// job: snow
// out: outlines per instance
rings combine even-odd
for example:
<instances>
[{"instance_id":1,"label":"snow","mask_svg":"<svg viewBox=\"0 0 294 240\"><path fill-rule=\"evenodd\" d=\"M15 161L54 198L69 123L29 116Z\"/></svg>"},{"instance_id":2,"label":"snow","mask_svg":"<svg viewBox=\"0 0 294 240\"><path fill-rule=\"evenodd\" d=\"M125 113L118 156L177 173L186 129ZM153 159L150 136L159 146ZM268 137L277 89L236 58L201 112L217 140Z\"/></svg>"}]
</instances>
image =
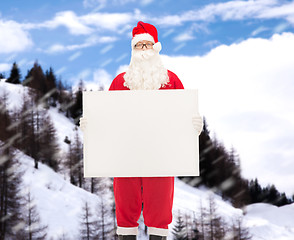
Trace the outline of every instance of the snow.
<instances>
[{"instance_id":1,"label":"snow","mask_svg":"<svg viewBox=\"0 0 294 240\"><path fill-rule=\"evenodd\" d=\"M25 172L23 176L24 192L29 189L36 203L41 219L43 225L48 225L48 237L54 237L54 240L57 236L61 236L64 232L73 240L78 233L77 231L79 226L78 220L79 214L81 211L84 199L87 198L92 201L97 201L97 196L89 193L75 186L64 180L61 176L45 165L39 163L39 169L35 169L33 159L19 152L17 158L21 160L22 167Z\"/></svg>"},{"instance_id":2,"label":"snow","mask_svg":"<svg viewBox=\"0 0 294 240\"><path fill-rule=\"evenodd\" d=\"M64 234L70 239L78 239L81 215L84 202L87 200L92 211L95 211L97 205L100 201L99 197L71 184L61 176L45 165L39 163L39 169L34 169L33 159L18 151L17 157L21 163L21 169L26 172L23 176L24 192L29 188L38 208L41 218L42 223L48 225L48 238L57 239ZM244 221L245 226L249 227L250 232L253 236L252 240L294 240L294 223L293 219L294 211L294 204L278 207L267 204L258 203L247 206ZM173 221L170 225L169 239L173 239L171 231L176 221L176 217L179 212L193 216L193 212L198 216L201 203L204 208L208 208L208 198L211 194L214 198L217 206L217 213L223 217L229 224L233 217L242 216L243 213L241 209L234 208L230 203L224 201L218 196L206 189L196 189L175 178L175 191L173 211ZM145 240L147 237L144 232L142 215L139 221L140 225L139 239Z\"/></svg>"},{"instance_id":3,"label":"snow","mask_svg":"<svg viewBox=\"0 0 294 240\"><path fill-rule=\"evenodd\" d=\"M8 93L9 96L8 97L7 108L11 111L15 110L19 110L22 107L23 103L23 94L28 95L28 87L25 87L19 84L13 84L7 83L3 80L5 79L1 79L0 84L0 97L4 97L2 96L6 93Z\"/></svg>"},{"instance_id":4,"label":"snow","mask_svg":"<svg viewBox=\"0 0 294 240\"><path fill-rule=\"evenodd\" d=\"M71 184L67 177L55 172L47 166L40 163L38 169L34 169L34 159L17 150L15 156L20 164L20 171L24 172L22 176L22 190L24 195L29 189L34 200L41 219L41 223L48 226L48 239L60 239L64 234L68 240L74 239L78 239L82 211L85 201L87 201L92 212L97 212L97 207L101 201L101 197L84 190ZM259 203L250 205L245 208L244 225L248 227L252 236L252 240L294 240L294 204L278 207L267 204ZM228 223L235 217L243 216L243 210L235 208L228 202L221 199L221 197L204 188L197 189L190 186L175 177L175 186L173 212L173 221L170 225L169 239L173 239L171 232L176 221L176 217L179 213L191 216L199 216L201 204L204 208L208 208L208 200L210 196L214 197L217 208L217 213L223 217ZM67 118L55 108L50 108L48 111L49 115L52 120L57 131L58 143L63 152L68 151L68 146L63 142L66 135L72 140L75 135L75 126L72 121ZM9 94L9 102L8 106L10 110L21 106L22 100L21 96L23 92L27 92L27 88L20 85L9 84L0 80L0 97L5 89ZM144 232L143 219L141 214L138 239L148 239ZM113 197L111 193L108 196L108 205L113 201ZM78 128L78 133L82 141L82 133Z\"/></svg>"},{"instance_id":5,"label":"snow","mask_svg":"<svg viewBox=\"0 0 294 240\"><path fill-rule=\"evenodd\" d=\"M63 114L58 112L58 108L53 108L51 107L48 112L50 117L53 122L56 132L59 146L64 152L68 151L68 146L69 145L64 142L65 137L67 136L69 140L73 141L75 137L75 129L77 129L79 137L82 142L83 138L82 133L80 129L68 118Z\"/></svg>"},{"instance_id":6,"label":"snow","mask_svg":"<svg viewBox=\"0 0 294 240\"><path fill-rule=\"evenodd\" d=\"M256 203L258 204L253 204L247 207L247 213L246 217L247 225L250 229L251 232L254 236L254 240L270 239L289 240L294 240L294 222L293 218L294 214L294 204L278 207L272 205L261 203Z\"/></svg>"}]
</instances>

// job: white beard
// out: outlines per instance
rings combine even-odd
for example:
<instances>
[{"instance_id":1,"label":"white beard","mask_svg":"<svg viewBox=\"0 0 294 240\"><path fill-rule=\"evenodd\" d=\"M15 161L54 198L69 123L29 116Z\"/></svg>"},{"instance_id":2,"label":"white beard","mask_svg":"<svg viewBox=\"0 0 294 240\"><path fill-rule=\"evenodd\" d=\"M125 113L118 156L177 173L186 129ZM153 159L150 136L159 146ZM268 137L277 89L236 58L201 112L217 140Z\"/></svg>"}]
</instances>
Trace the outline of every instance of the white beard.
<instances>
[{"instance_id":1,"label":"white beard","mask_svg":"<svg viewBox=\"0 0 294 240\"><path fill-rule=\"evenodd\" d=\"M143 51L133 49L132 54L131 61L129 66L124 77L125 80L124 85L125 86L132 90L156 90L163 86L167 84L169 80L167 69L163 65L159 53L151 49Z\"/></svg>"}]
</instances>

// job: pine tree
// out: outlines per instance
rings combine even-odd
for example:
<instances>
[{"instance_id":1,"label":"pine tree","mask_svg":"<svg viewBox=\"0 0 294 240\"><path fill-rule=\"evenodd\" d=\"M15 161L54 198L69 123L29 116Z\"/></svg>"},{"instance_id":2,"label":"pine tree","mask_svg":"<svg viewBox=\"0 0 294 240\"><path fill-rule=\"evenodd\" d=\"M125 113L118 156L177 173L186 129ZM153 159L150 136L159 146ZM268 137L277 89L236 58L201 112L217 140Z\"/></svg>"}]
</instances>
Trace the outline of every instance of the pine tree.
<instances>
[{"instance_id":1,"label":"pine tree","mask_svg":"<svg viewBox=\"0 0 294 240\"><path fill-rule=\"evenodd\" d=\"M204 123L203 130L199 137L199 149L200 171L200 177L178 177L182 180L195 187L202 185L204 185L209 188L213 188L223 199L230 200L235 207L241 207L250 203L250 195L247 181L241 177L240 159L233 147L230 151L226 150L223 144L219 142L216 138L211 139L206 120L204 117Z\"/></svg>"},{"instance_id":2,"label":"pine tree","mask_svg":"<svg viewBox=\"0 0 294 240\"><path fill-rule=\"evenodd\" d=\"M15 227L22 221L21 214L21 202L22 198L20 193L20 189L21 177L22 173L18 169L19 165L17 161L14 157L14 154L12 148L9 143L5 143L0 141L0 200L0 240L9 239L14 240L18 240L18 233L20 229Z\"/></svg>"},{"instance_id":3,"label":"pine tree","mask_svg":"<svg viewBox=\"0 0 294 240\"><path fill-rule=\"evenodd\" d=\"M57 82L56 77L52 68L51 66L48 72L48 69L45 74L45 80L46 90L46 94L48 94L48 105L55 107L56 107L56 102L58 101L59 95L58 97Z\"/></svg>"},{"instance_id":4,"label":"pine tree","mask_svg":"<svg viewBox=\"0 0 294 240\"><path fill-rule=\"evenodd\" d=\"M212 140L209 135L210 133L207 126L207 122L205 118L202 120L204 121L203 130L199 137L199 151L200 171L200 179L201 179L200 183L208 187L213 187L211 183L210 182L210 178L213 174L213 168L212 164L213 160L212 156L212 151L214 147Z\"/></svg>"},{"instance_id":5,"label":"pine tree","mask_svg":"<svg viewBox=\"0 0 294 240\"><path fill-rule=\"evenodd\" d=\"M99 229L101 229L101 239L103 240L107 240L108 238L109 231L107 229L108 224L107 223L107 219L108 211L106 207L106 205L104 201L104 195L101 195L100 200L100 205L99 209L100 215L100 220Z\"/></svg>"},{"instance_id":6,"label":"pine tree","mask_svg":"<svg viewBox=\"0 0 294 240\"><path fill-rule=\"evenodd\" d=\"M78 89L75 94L74 100L74 104L70 107L71 118L72 117L77 125L79 124L79 120L82 115L82 93L84 89L84 84L82 80L80 80L78 87Z\"/></svg>"},{"instance_id":7,"label":"pine tree","mask_svg":"<svg viewBox=\"0 0 294 240\"><path fill-rule=\"evenodd\" d=\"M193 212L193 221L191 225L192 232L191 233L191 238L188 239L195 240L204 240L204 236L202 232L201 233L199 229L201 228L201 222L197 220L196 215L195 217L195 212Z\"/></svg>"},{"instance_id":8,"label":"pine tree","mask_svg":"<svg viewBox=\"0 0 294 240\"><path fill-rule=\"evenodd\" d=\"M53 170L57 172L58 170L58 155L57 155L59 150L57 142L56 131L55 129L52 121L48 115L48 113L46 113L42 118L42 128L40 131L40 137L39 142L40 140L40 161L45 164L52 168Z\"/></svg>"},{"instance_id":9,"label":"pine tree","mask_svg":"<svg viewBox=\"0 0 294 240\"><path fill-rule=\"evenodd\" d=\"M243 220L240 216L240 218L238 218L233 221L231 237L232 240L248 240L252 239L252 237L249 232L248 228L245 228L243 225Z\"/></svg>"},{"instance_id":10,"label":"pine tree","mask_svg":"<svg viewBox=\"0 0 294 240\"><path fill-rule=\"evenodd\" d=\"M100 200L99 203L98 207L96 211L99 215L99 223L100 235L100 239L104 240L113 239L115 235L114 230L112 226L112 221L110 217L112 213L110 210L110 206L112 205L112 200L108 198L109 196L110 185L112 185L108 178L100 178L100 180L97 185L97 190L96 195L98 195Z\"/></svg>"},{"instance_id":11,"label":"pine tree","mask_svg":"<svg viewBox=\"0 0 294 240\"><path fill-rule=\"evenodd\" d=\"M199 208L200 216L200 221L199 226L200 224L200 229L199 240L204 240L206 236L206 226L207 210L203 207L202 202L202 200L200 200L200 210Z\"/></svg>"},{"instance_id":12,"label":"pine tree","mask_svg":"<svg viewBox=\"0 0 294 240\"><path fill-rule=\"evenodd\" d=\"M0 73L0 80L3 79L5 79L5 73Z\"/></svg>"},{"instance_id":13,"label":"pine tree","mask_svg":"<svg viewBox=\"0 0 294 240\"><path fill-rule=\"evenodd\" d=\"M10 72L10 75L6 82L12 83L14 84L18 84L22 83L20 81L21 76L20 71L17 64L15 63L17 62L14 62L12 68Z\"/></svg>"},{"instance_id":14,"label":"pine tree","mask_svg":"<svg viewBox=\"0 0 294 240\"><path fill-rule=\"evenodd\" d=\"M220 240L224 238L226 230L224 227L225 225L223 219L217 214L216 210L217 210L215 201L213 197L214 196L209 196L209 207L208 214L209 220L207 224L208 227L207 228L208 239L211 240Z\"/></svg>"},{"instance_id":15,"label":"pine tree","mask_svg":"<svg viewBox=\"0 0 294 240\"><path fill-rule=\"evenodd\" d=\"M0 140L5 141L6 141L10 138L11 134L8 128L10 126L11 122L9 115L9 112L7 106L8 96L9 96L7 91L3 90L2 95L0 97L0 118L1 122L0 127Z\"/></svg>"},{"instance_id":16,"label":"pine tree","mask_svg":"<svg viewBox=\"0 0 294 240\"><path fill-rule=\"evenodd\" d=\"M17 114L18 122L16 130L21 136L20 140L22 140L17 143L16 147L21 150L26 154L30 156L31 156L32 149L32 137L33 127L30 123L31 118L30 118L32 110L32 103L31 103L29 98L24 94L23 93L22 100L22 106L19 112L15 113Z\"/></svg>"},{"instance_id":17,"label":"pine tree","mask_svg":"<svg viewBox=\"0 0 294 240\"><path fill-rule=\"evenodd\" d=\"M186 225L183 220L181 214L179 210L179 214L178 214L175 226L174 225L173 230L172 232L174 237L172 238L175 240L188 240L187 232L186 227Z\"/></svg>"},{"instance_id":18,"label":"pine tree","mask_svg":"<svg viewBox=\"0 0 294 240\"><path fill-rule=\"evenodd\" d=\"M34 64L33 68L29 71L28 72L27 76L25 78L25 82L24 80L23 85L30 87L30 88L35 89L36 94L34 94L34 98L35 102L38 102L43 96L46 92L47 91L46 86L45 80L46 80L44 73L41 66L39 65L37 61Z\"/></svg>"},{"instance_id":19,"label":"pine tree","mask_svg":"<svg viewBox=\"0 0 294 240\"><path fill-rule=\"evenodd\" d=\"M269 185L263 188L260 185L257 178L255 180L251 180L248 185L249 186L249 190L251 201L250 203L255 203L264 202L278 206L282 206L284 205L293 203L294 201L287 197L285 193L281 193L276 189L275 185Z\"/></svg>"},{"instance_id":20,"label":"pine tree","mask_svg":"<svg viewBox=\"0 0 294 240\"><path fill-rule=\"evenodd\" d=\"M85 240L90 240L99 239L98 231L99 227L98 226L98 222L97 218L93 215L89 206L88 202L85 202L83 207L83 211L81 224L80 235L80 239Z\"/></svg>"},{"instance_id":21,"label":"pine tree","mask_svg":"<svg viewBox=\"0 0 294 240\"><path fill-rule=\"evenodd\" d=\"M61 80L59 79L57 86L58 92L58 101L60 104L59 112L65 112L67 117L69 118L71 114L70 113L70 109L74 104L75 102L72 96L72 89L73 88L64 86Z\"/></svg>"},{"instance_id":22,"label":"pine tree","mask_svg":"<svg viewBox=\"0 0 294 240\"><path fill-rule=\"evenodd\" d=\"M66 165L69 169L70 178L70 182L75 185L80 187L84 187L84 184L85 180L83 176L83 165L82 163L83 159L83 155L82 144L79 138L78 132L76 127L75 131L75 135L74 140L69 145L69 150Z\"/></svg>"},{"instance_id":23,"label":"pine tree","mask_svg":"<svg viewBox=\"0 0 294 240\"><path fill-rule=\"evenodd\" d=\"M1 95L0 122L0 184L0 240L8 238L15 239L14 236L13 226L17 224L21 219L20 217L21 207L20 203L21 197L19 193L19 189L21 180L19 171L16 170L17 166L17 162L14 158L14 152L12 146L14 142L11 130L9 130L9 127L14 120L15 119L11 119L7 105L8 98L8 94L5 90L2 96Z\"/></svg>"},{"instance_id":24,"label":"pine tree","mask_svg":"<svg viewBox=\"0 0 294 240\"><path fill-rule=\"evenodd\" d=\"M110 233L112 237L112 239L117 240L118 238L118 237L116 233L117 224L116 223L116 207L114 199L113 198L111 204L111 208L112 224L112 231Z\"/></svg>"},{"instance_id":25,"label":"pine tree","mask_svg":"<svg viewBox=\"0 0 294 240\"><path fill-rule=\"evenodd\" d=\"M25 205L26 203L25 209L23 213L24 224L23 228L26 235L25 239L32 240L41 240L46 239L47 233L46 234L48 226L42 224L41 222L39 213L38 213L36 204L33 197L32 196L30 189L28 189L25 200Z\"/></svg>"}]
</instances>

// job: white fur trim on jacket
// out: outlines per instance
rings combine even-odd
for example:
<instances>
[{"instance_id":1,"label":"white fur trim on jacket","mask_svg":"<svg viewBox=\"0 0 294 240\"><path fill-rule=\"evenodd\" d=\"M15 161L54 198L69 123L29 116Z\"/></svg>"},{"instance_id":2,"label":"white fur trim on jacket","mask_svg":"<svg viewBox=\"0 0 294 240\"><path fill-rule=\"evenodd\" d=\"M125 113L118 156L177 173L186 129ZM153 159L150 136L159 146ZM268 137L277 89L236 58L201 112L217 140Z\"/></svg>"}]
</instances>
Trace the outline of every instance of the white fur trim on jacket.
<instances>
[{"instance_id":1,"label":"white fur trim on jacket","mask_svg":"<svg viewBox=\"0 0 294 240\"><path fill-rule=\"evenodd\" d=\"M148 227L148 229L147 233L150 235L166 236L168 236L168 234L169 230L167 229L162 228Z\"/></svg>"},{"instance_id":2,"label":"white fur trim on jacket","mask_svg":"<svg viewBox=\"0 0 294 240\"><path fill-rule=\"evenodd\" d=\"M118 225L117 229L116 233L118 234L116 235L137 235L138 233L138 227L119 227Z\"/></svg>"}]
</instances>

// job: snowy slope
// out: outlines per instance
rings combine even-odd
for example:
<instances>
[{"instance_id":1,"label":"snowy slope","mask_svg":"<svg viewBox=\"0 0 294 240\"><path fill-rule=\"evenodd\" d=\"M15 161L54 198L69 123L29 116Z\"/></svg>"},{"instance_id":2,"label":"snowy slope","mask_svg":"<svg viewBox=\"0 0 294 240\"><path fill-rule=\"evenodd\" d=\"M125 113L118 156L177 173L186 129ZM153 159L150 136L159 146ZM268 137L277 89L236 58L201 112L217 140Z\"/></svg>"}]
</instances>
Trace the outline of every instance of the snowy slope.
<instances>
[{"instance_id":1,"label":"snowy slope","mask_svg":"<svg viewBox=\"0 0 294 240\"><path fill-rule=\"evenodd\" d=\"M93 212L97 211L97 205L101 202L99 197L75 186L69 183L68 177L55 172L45 165L39 163L39 169L34 169L33 159L19 151L18 151L15 157L19 160L21 169L25 172L22 176L24 194L29 188L35 202L43 224L48 225L48 237L54 239L58 239L65 235L68 240L72 239L74 240L78 239L80 223L80 217L84 203L87 200ZM266 204L254 204L246 207L246 214L244 218L244 224L249 228L254 240L294 240L294 204L278 208L274 206ZM174 217L170 229L175 225L177 215L180 213L193 217L199 215L199 206L208 207L208 197L213 194L217 207L217 213L223 217L228 222L234 217L240 216L243 214L242 210L232 207L230 203L223 201L219 196L215 195L206 189L196 189L177 179L175 181L175 193L173 213ZM49 108L49 115L52 120L57 131L58 141L60 147L65 155L69 147L64 142L65 135L73 140L75 133L75 124L54 108ZM21 106L22 93L27 94L27 88L17 85L10 84L0 81L0 97L4 91L8 92L9 103L8 108L12 110ZM143 232L142 215L139 221L140 225L140 231L138 239L143 240L147 239ZM112 194L108 193L107 199L109 199L108 206L113 198ZM78 128L78 134L82 140L82 134ZM169 239L172 239L170 232Z\"/></svg>"},{"instance_id":2,"label":"snowy slope","mask_svg":"<svg viewBox=\"0 0 294 240\"><path fill-rule=\"evenodd\" d=\"M0 82L0 97L3 97L4 94L8 94L7 108L11 111L15 110L19 110L22 106L22 104L23 94L28 95L28 87L24 87L21 85L19 85L7 83L4 80L6 79L1 79Z\"/></svg>"},{"instance_id":3,"label":"snowy slope","mask_svg":"<svg viewBox=\"0 0 294 240\"><path fill-rule=\"evenodd\" d=\"M19 152L17 156L21 163L22 169L26 171L23 177L24 189L30 188L37 205L41 217L42 223L48 225L48 236L57 239L64 234L70 239L78 239L79 229L82 211L83 203L87 200L93 212L97 208L97 204L100 202L99 197L75 186L71 184L45 165L41 164L38 170L34 169L33 164L33 159ZM294 213L294 204L278 208L274 206L266 204L254 204L247 207L247 213L244 219L244 224L249 228L254 240L294 240L294 223L293 219ZM179 213L193 216L193 212L199 215L200 200L204 207L208 207L208 196L213 193L207 190L203 190L195 189L176 178L175 185L175 191L174 206L173 210L174 216L170 229L172 229L176 221L176 217ZM242 211L233 207L228 203L221 200L220 196L214 195L217 207L217 212L228 221L233 217L242 215ZM143 232L143 221L142 216L139 221L140 227L139 239L143 240L147 239ZM171 231L168 239L172 239Z\"/></svg>"},{"instance_id":4,"label":"snowy slope","mask_svg":"<svg viewBox=\"0 0 294 240\"><path fill-rule=\"evenodd\" d=\"M253 204L247 207L247 212L246 219L247 225L250 229L251 234L254 236L253 240L262 240L266 239L273 240L275 239L280 240L294 240L294 204L278 207L267 204L259 203L257 204Z\"/></svg>"},{"instance_id":5,"label":"snowy slope","mask_svg":"<svg viewBox=\"0 0 294 240\"><path fill-rule=\"evenodd\" d=\"M79 223L80 215L82 212L83 201L87 200L92 208L93 210L98 200L98 196L94 195L71 184L45 165L39 163L39 169L35 169L33 159L18 151L17 157L20 161L23 170L25 170L25 174L23 175L24 193L29 189L33 198L36 203L37 209L39 211L42 224L47 225L48 227L48 238L57 239L65 234L70 239L77 239L79 228Z\"/></svg>"}]
</instances>

